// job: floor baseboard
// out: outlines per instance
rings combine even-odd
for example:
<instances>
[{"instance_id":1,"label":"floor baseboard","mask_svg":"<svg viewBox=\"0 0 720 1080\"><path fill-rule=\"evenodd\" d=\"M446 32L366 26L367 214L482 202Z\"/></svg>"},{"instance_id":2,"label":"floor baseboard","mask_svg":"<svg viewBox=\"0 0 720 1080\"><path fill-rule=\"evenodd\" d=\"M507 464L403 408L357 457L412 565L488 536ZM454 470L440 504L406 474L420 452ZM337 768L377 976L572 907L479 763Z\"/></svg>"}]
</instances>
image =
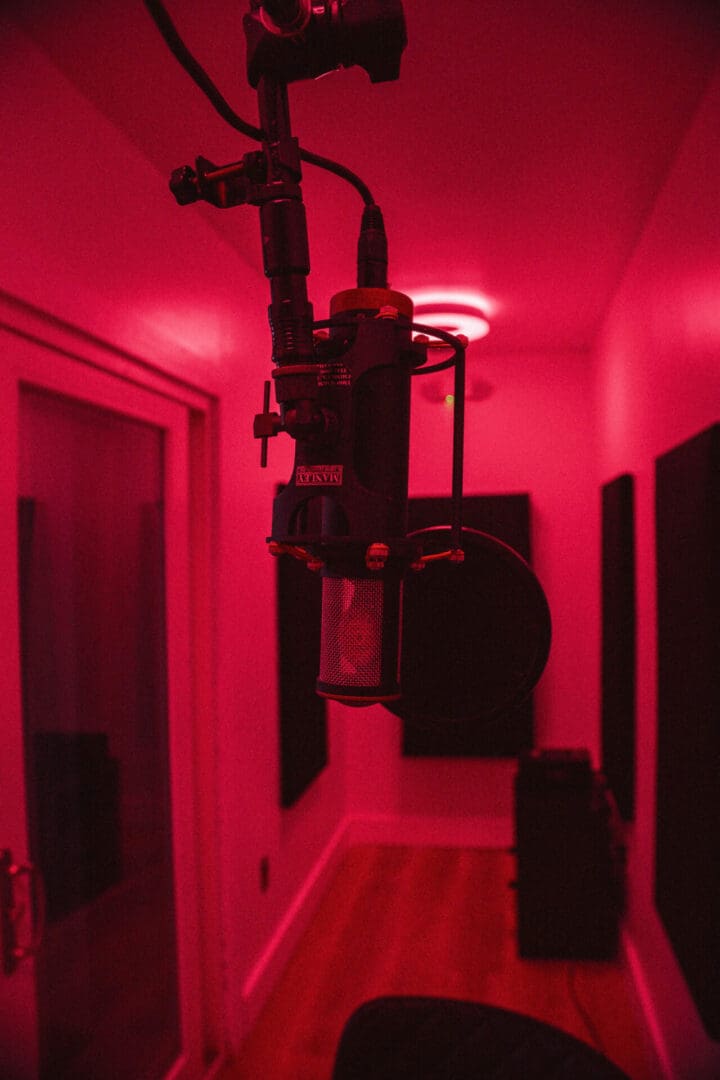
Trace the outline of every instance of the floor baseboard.
<instances>
[{"instance_id":1,"label":"floor baseboard","mask_svg":"<svg viewBox=\"0 0 720 1080\"><path fill-rule=\"evenodd\" d=\"M512 843L512 821L504 818L464 820L448 818L379 815L375 816L347 816L340 823L279 923L245 981L242 990L242 1029L249 1031L288 961L347 850L351 847L363 844L397 844L416 847L456 847L509 848Z\"/></svg>"},{"instance_id":2,"label":"floor baseboard","mask_svg":"<svg viewBox=\"0 0 720 1080\"><path fill-rule=\"evenodd\" d=\"M660 1080L675 1080L675 1075L668 1050L656 1014L654 1002L639 954L627 930L623 930L621 937L622 952L634 989L656 1060Z\"/></svg>"},{"instance_id":3,"label":"floor baseboard","mask_svg":"<svg viewBox=\"0 0 720 1080\"><path fill-rule=\"evenodd\" d=\"M346 838L348 823L347 817L338 826L286 911L245 981L242 988L243 1030L248 1031L257 1017L308 924L339 865L347 846Z\"/></svg>"}]
</instances>

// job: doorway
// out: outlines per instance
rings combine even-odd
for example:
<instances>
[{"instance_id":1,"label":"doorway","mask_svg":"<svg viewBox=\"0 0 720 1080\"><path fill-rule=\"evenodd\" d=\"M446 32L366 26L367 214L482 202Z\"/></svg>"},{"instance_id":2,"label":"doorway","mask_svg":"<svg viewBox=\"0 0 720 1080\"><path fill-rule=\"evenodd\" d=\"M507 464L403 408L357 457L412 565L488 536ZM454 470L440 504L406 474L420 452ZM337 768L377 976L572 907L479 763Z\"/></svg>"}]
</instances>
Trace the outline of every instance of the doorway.
<instances>
[{"instance_id":1,"label":"doorway","mask_svg":"<svg viewBox=\"0 0 720 1080\"><path fill-rule=\"evenodd\" d=\"M5 431L10 433L3 466L0 541L6 570L0 593L0 609L9 645L1 679L8 706L8 744L0 768L3 793L0 846L6 855L5 899L11 906L0 985L0 1072L11 1080L152 1080L200 1077L213 1053L202 1025L197 818L193 754L193 691L190 533L190 410L177 401L15 341L2 389Z\"/></svg>"}]
</instances>

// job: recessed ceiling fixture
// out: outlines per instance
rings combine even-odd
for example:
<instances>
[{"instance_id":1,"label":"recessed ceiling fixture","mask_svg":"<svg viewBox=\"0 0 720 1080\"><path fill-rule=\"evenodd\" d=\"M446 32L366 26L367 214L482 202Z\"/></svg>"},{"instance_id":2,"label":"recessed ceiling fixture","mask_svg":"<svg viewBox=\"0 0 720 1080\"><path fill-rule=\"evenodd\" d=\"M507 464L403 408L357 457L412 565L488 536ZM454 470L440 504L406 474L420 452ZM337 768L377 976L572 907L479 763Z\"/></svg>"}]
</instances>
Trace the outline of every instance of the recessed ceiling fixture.
<instances>
[{"instance_id":1,"label":"recessed ceiling fixture","mask_svg":"<svg viewBox=\"0 0 720 1080\"><path fill-rule=\"evenodd\" d=\"M470 342L478 340L486 336L490 328L487 313L487 304L478 295L458 290L427 290L413 294L415 321L444 330L455 335L464 335Z\"/></svg>"}]
</instances>

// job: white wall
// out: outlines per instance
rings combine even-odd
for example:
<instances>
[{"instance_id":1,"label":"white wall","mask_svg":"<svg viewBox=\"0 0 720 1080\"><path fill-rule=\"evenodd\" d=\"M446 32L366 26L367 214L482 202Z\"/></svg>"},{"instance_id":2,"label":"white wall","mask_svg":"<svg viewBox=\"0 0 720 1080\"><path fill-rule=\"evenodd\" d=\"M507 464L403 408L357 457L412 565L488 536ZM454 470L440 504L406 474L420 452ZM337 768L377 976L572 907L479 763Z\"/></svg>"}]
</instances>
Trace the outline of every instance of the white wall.
<instances>
[{"instance_id":1,"label":"white wall","mask_svg":"<svg viewBox=\"0 0 720 1080\"><path fill-rule=\"evenodd\" d=\"M595 404L597 412L600 484L627 470L634 474L636 487L637 643L637 816L631 839L629 916L628 929L667 1067L684 1080L703 1080L720 1075L720 1046L706 1036L653 904L656 723L656 615L654 527L654 458L720 418L720 128L720 77L714 78L679 153L610 310L597 346Z\"/></svg>"}]
</instances>

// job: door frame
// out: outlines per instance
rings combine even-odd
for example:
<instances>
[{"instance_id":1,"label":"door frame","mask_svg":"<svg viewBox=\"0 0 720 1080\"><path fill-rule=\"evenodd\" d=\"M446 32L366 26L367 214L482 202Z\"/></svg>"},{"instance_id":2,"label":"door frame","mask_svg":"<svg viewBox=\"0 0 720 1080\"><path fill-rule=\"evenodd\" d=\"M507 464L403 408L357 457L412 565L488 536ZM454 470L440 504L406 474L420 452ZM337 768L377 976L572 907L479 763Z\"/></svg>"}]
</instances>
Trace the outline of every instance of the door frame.
<instances>
[{"instance_id":1,"label":"door frame","mask_svg":"<svg viewBox=\"0 0 720 1080\"><path fill-rule=\"evenodd\" d=\"M216 538L214 516L216 475L213 449L216 439L217 403L212 396L43 313L0 295L0 429L3 433L4 454L0 456L0 562L6 570L0 577L0 610L10 614L0 664L0 692L6 707L4 763L0 761L0 800L1 846L11 848L17 863L29 860L23 765L17 566L17 517L18 418L21 388L27 385L91 403L159 426L164 433L166 615L168 659L168 713L172 818L181 1023L183 1053L169 1075L174 1080L193 1080L216 1070L227 1042L222 974L222 943L219 896L219 833L216 801L216 720L213 603ZM15 1061L7 1064L24 1077L28 1061L38 1062L33 960L24 960L12 976L0 975L0 1015L11 1021Z\"/></svg>"}]
</instances>

